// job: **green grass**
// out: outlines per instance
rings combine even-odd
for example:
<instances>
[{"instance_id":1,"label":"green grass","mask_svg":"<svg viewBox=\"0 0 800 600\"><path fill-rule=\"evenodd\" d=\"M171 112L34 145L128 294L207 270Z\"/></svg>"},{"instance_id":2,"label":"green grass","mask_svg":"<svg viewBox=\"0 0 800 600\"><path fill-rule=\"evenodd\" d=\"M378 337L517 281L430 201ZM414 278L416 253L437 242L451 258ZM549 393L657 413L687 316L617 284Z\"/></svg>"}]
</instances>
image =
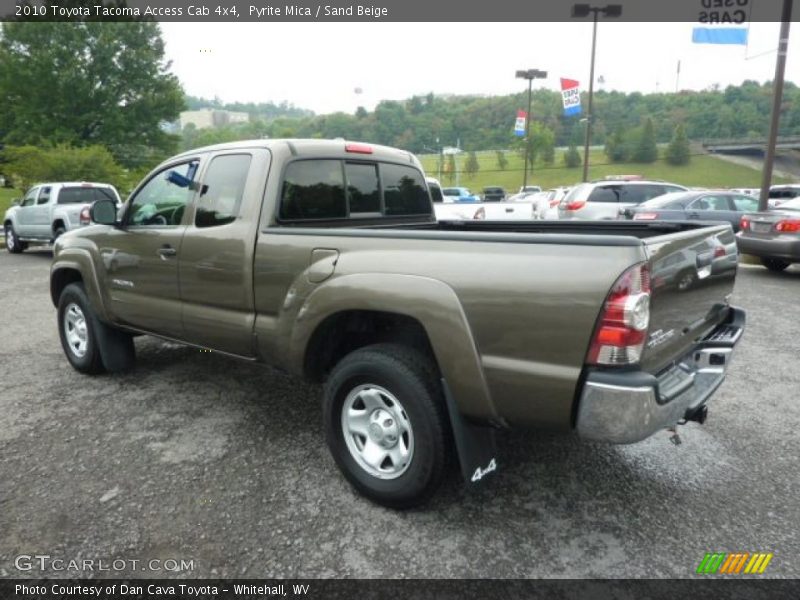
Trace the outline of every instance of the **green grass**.
<instances>
[{"instance_id":1,"label":"green grass","mask_svg":"<svg viewBox=\"0 0 800 600\"><path fill-rule=\"evenodd\" d=\"M761 171L727 162L711 155L696 155L692 157L689 165L675 167L661 160L651 164L625 163L608 164L608 160L602 150L592 150L590 154L589 180L601 179L609 175L639 175L648 179L662 180L691 187L723 188L748 187L760 187ZM458 169L462 170L459 177L459 185L470 188L474 192L479 192L484 186L500 186L511 192L515 192L521 187L523 180L523 160L514 152L507 152L506 157L509 163L505 170L499 170L495 152L477 153L480 169L472 178L462 171L467 157L461 154L458 159ZM570 186L582 180L582 167L570 169L563 167L562 151L557 151L555 164L548 166L537 163L527 177L529 185L539 185L544 189L559 186ZM420 157L427 174L436 178L438 171L438 155L425 155ZM455 180L443 172L441 179L442 186L456 185ZM775 177L773 183L783 183L782 179Z\"/></svg>"},{"instance_id":2,"label":"green grass","mask_svg":"<svg viewBox=\"0 0 800 600\"><path fill-rule=\"evenodd\" d=\"M22 192L9 188L0 187L0 217L2 217L7 209L11 206L12 199L20 198L22 196ZM0 222L0 229L2 228L2 224Z\"/></svg>"}]
</instances>

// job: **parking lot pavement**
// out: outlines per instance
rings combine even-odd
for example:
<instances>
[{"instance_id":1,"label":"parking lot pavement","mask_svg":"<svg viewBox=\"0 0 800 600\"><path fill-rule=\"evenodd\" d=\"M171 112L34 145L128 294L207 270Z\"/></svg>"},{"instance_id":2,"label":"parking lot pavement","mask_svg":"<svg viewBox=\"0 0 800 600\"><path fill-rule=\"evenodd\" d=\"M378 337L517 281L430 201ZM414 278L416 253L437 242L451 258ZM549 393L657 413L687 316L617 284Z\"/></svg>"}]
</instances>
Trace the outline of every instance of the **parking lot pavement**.
<instances>
[{"instance_id":1,"label":"parking lot pavement","mask_svg":"<svg viewBox=\"0 0 800 600\"><path fill-rule=\"evenodd\" d=\"M324 443L318 389L272 370L148 338L137 338L138 367L131 375L89 378L72 370L62 354L48 292L49 251L36 250L17 256L0 253L0 304L4 320L0 377L0 576L39 576L39 570L17 571L17 556L43 554L57 559L124 560L124 576L277 577L691 577L705 552L763 551L775 553L766 576L800 577L800 502L798 371L800 267L777 275L759 267L741 268L734 301L748 310L748 327L727 380L713 400L707 424L681 427L682 445L674 446L665 432L635 446L613 447L536 433L511 433L500 440L500 473L491 487L468 493L455 477L427 508L403 513L380 508L354 494L336 469ZM193 561L194 569L172 573L140 571L152 559ZM57 571L48 565L47 576L77 576L76 571Z\"/></svg>"}]
</instances>

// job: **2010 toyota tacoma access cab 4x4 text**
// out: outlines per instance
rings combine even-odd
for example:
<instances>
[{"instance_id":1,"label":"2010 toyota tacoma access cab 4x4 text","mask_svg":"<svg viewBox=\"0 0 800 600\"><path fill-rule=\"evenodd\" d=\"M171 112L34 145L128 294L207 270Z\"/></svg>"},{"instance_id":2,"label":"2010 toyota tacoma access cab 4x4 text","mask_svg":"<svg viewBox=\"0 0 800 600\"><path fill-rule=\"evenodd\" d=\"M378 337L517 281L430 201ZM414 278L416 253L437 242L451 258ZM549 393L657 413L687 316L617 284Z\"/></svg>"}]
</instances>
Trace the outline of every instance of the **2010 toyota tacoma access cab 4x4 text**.
<instances>
[{"instance_id":1,"label":"2010 toyota tacoma access cab 4x4 text","mask_svg":"<svg viewBox=\"0 0 800 600\"><path fill-rule=\"evenodd\" d=\"M134 358L133 335L144 333L270 364L324 384L324 424L329 447L342 472L359 491L378 502L395 507L413 506L429 498L442 480L451 456L458 459L468 479L479 481L498 467L488 431L515 426L571 431L590 439L630 444L684 420L704 420L706 402L721 383L744 326L744 312L728 305L737 267L736 243L729 224L634 222L436 222L420 163L409 152L344 141L268 140L220 145L181 154L157 167L135 190L119 215L113 202L100 200L90 209L94 225L62 235L55 245L51 276L51 293L64 352L75 369L89 374L131 368Z\"/></svg>"}]
</instances>

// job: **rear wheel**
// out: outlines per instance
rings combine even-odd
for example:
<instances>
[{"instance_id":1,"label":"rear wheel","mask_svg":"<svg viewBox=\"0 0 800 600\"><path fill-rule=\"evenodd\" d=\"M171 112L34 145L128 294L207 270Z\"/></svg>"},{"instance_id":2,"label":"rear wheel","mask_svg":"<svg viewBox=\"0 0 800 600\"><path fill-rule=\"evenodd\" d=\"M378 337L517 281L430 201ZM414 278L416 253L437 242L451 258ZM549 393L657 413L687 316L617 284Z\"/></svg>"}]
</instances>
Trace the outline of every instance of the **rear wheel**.
<instances>
[{"instance_id":1,"label":"rear wheel","mask_svg":"<svg viewBox=\"0 0 800 600\"><path fill-rule=\"evenodd\" d=\"M394 508L407 508L424 503L436 492L445 475L452 451L446 411L440 386L426 357L421 353L404 346L392 344L375 344L358 350L345 357L333 370L325 385L324 412L326 435L330 451L344 475L359 492L376 502Z\"/></svg>"},{"instance_id":2,"label":"rear wheel","mask_svg":"<svg viewBox=\"0 0 800 600\"><path fill-rule=\"evenodd\" d=\"M761 261L763 265L768 269L775 272L781 272L785 270L791 263L787 261L779 259L773 258L762 258Z\"/></svg>"},{"instance_id":3,"label":"rear wheel","mask_svg":"<svg viewBox=\"0 0 800 600\"><path fill-rule=\"evenodd\" d=\"M61 225L60 225L54 229L53 242L55 242L60 236L66 232L66 229Z\"/></svg>"},{"instance_id":4,"label":"rear wheel","mask_svg":"<svg viewBox=\"0 0 800 600\"><path fill-rule=\"evenodd\" d=\"M13 227L11 224L5 224L5 241L6 249L11 253L21 253L28 245L19 240Z\"/></svg>"}]
</instances>

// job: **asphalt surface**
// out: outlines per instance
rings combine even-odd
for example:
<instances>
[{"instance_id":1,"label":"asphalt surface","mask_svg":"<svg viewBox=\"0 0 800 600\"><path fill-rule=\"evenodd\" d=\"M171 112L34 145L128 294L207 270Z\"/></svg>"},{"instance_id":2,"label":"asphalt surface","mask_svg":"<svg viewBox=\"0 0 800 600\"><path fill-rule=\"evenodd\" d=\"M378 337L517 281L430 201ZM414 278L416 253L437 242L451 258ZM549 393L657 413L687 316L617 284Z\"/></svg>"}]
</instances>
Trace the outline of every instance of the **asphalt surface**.
<instances>
[{"instance_id":1,"label":"asphalt surface","mask_svg":"<svg viewBox=\"0 0 800 600\"><path fill-rule=\"evenodd\" d=\"M573 437L514 432L500 439L500 473L491 487L469 493L455 476L427 508L400 513L378 507L355 494L338 472L324 444L318 388L269 369L147 338L137 338L138 368L130 375L89 377L74 372L62 354L48 292L49 251L37 249L16 257L0 252L0 304L4 321L0 349L0 576L341 577L691 577L706 551L773 551L766 577L800 577L800 443L800 371L798 365L800 266L778 275L756 266L740 269L734 302L748 310L748 327L726 382L713 399L707 424L680 427L682 445L674 446L665 432L635 446L619 447L591 444ZM121 571L104 572L46 569L17 570L18 556L39 554L67 561L127 561ZM141 564L154 559L174 568L168 559L194 561L194 570L143 572Z\"/></svg>"}]
</instances>

